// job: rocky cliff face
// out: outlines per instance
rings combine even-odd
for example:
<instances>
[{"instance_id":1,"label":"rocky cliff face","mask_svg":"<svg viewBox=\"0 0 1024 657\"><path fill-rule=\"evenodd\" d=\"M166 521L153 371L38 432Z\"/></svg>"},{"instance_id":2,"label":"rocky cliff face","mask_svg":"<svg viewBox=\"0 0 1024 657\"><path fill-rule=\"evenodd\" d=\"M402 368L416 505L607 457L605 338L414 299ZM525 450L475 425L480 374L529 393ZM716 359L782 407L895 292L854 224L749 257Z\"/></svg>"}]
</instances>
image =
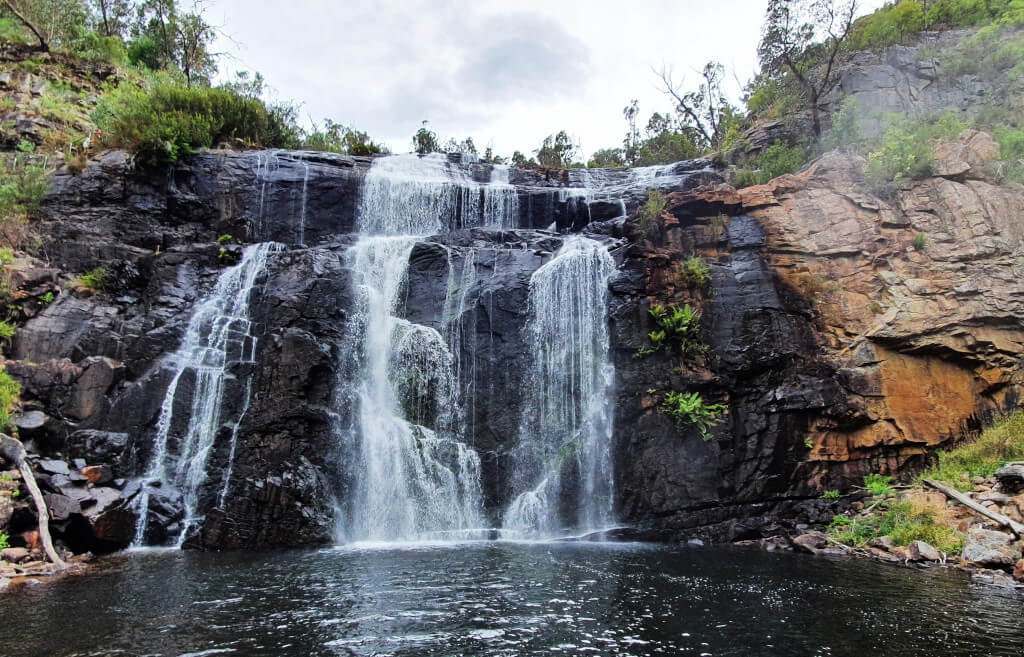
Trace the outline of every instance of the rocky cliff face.
<instances>
[{"instance_id":1,"label":"rocky cliff face","mask_svg":"<svg viewBox=\"0 0 1024 657\"><path fill-rule=\"evenodd\" d=\"M615 217L633 213L644 194L626 172L545 172L511 169L520 209L518 231L463 230L418 243L411 254L404 317L440 330L452 272L472 272L458 355L460 384L474 393L467 407L472 445L482 457L484 498L493 522L509 499L502 486L520 420L528 278L558 249L562 236L536 229L582 230L610 245L620 269L610 284L612 344L617 373L615 404L616 503L621 520L654 536L736 538L772 529L779 518L812 518L823 511L816 499L824 488L846 488L868 472L900 473L920 464L928 449L954 438L1018 399L1022 333L1018 304L1024 192L971 178L969 170L920 182L888 202L857 192L857 163L833 155L816 163L807 173L736 193L702 162L680 164L666 214L645 225ZM353 303L347 259L367 159L304 153L207 153L165 172L137 172L117 152L104 155L79 175L57 172L41 230L47 263L69 273L104 266L111 276L103 294L71 286L55 269L36 268L64 284L62 294L18 331L7 367L23 384L27 410L39 412L22 433L42 453L110 468L110 522L87 529L93 549L125 545L134 525L130 502L153 451L153 437L170 376L164 359L180 345L193 308L239 253L238 243L273 240L284 244L258 282L250 315L259 347L253 360L231 365L222 418L240 418L237 453L229 452L232 420L220 427L199 505L205 519L190 544L229 548L317 544L332 540L336 500L351 482L338 446L333 398L346 374L341 351ZM658 354L635 358L652 326L647 310L656 302L702 307L707 355L687 359ZM706 443L692 427L677 425L656 409L667 391L700 391L708 400L728 404L729 414ZM182 522L178 492L167 490L150 505L149 542L164 540ZM713 280L708 288L692 287L679 272L680 259L696 253L711 264ZM585 199L566 190L592 184L583 174L623 188L616 198ZM50 481L52 494L67 496L77 486L97 500L84 481ZM469 165L468 176L485 182L492 173L487 165ZM230 464L230 494L217 499ZM918 232L928 236L922 251L910 245Z\"/></svg>"},{"instance_id":2,"label":"rocky cliff face","mask_svg":"<svg viewBox=\"0 0 1024 657\"><path fill-rule=\"evenodd\" d=\"M737 192L723 185L672 195L668 211L654 232L634 237L623 278L614 289L620 370L618 460L623 517L672 533L736 539L772 526L780 518L816 519L825 503L811 500L827 489L847 489L872 472L908 474L921 467L931 449L954 441L1020 401L1022 330L1019 286L1024 218L1024 189L1018 185L998 186L981 179L992 144L985 135L967 131L957 144L939 144L940 168L950 175L918 181L886 201L861 192L863 161L830 153L801 174ZM704 309L710 357L684 363L658 355L633 359L652 324L645 314L651 303L697 303ZM663 390L701 390L708 399L729 404L729 420L716 429L714 441L704 443L693 429L681 433L656 408ZM711 293L689 289L677 268L681 257L697 252L714 263Z\"/></svg>"}]
</instances>

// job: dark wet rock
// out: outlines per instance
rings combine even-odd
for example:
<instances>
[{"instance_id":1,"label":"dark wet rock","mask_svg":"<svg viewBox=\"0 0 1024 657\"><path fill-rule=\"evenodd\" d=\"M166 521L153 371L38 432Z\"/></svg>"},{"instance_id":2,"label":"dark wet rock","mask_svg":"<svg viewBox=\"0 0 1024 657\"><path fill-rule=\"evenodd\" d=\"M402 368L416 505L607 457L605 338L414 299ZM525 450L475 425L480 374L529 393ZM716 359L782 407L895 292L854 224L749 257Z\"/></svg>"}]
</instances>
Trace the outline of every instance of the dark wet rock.
<instances>
[{"instance_id":1,"label":"dark wet rock","mask_svg":"<svg viewBox=\"0 0 1024 657\"><path fill-rule=\"evenodd\" d=\"M79 502L71 497L65 495L53 494L44 494L44 498L46 502L51 518L56 521L67 520L73 516L81 513L81 507Z\"/></svg>"},{"instance_id":2,"label":"dark wet rock","mask_svg":"<svg viewBox=\"0 0 1024 657\"><path fill-rule=\"evenodd\" d=\"M70 456L84 459L87 463L100 463L111 464L120 462L129 443L129 437L128 433L122 433L94 430L78 430L69 435L66 442L66 450Z\"/></svg>"},{"instance_id":3,"label":"dark wet rock","mask_svg":"<svg viewBox=\"0 0 1024 657\"><path fill-rule=\"evenodd\" d=\"M1008 463L997 471L995 475L1001 489L1005 494L1014 495L1024 492L1024 463Z\"/></svg>"},{"instance_id":4,"label":"dark wet rock","mask_svg":"<svg viewBox=\"0 0 1024 657\"><path fill-rule=\"evenodd\" d=\"M36 464L36 467L40 470L47 473L59 475L70 475L70 469L67 463L61 460L55 459L39 459Z\"/></svg>"}]
</instances>

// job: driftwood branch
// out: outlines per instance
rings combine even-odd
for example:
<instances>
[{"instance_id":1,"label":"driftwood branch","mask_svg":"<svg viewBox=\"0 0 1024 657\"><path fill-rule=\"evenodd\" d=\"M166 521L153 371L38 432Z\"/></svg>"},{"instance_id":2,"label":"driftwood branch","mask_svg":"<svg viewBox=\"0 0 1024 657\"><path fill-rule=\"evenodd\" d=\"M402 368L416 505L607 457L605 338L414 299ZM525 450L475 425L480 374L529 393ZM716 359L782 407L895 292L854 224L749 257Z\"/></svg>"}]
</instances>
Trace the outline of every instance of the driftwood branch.
<instances>
[{"instance_id":1,"label":"driftwood branch","mask_svg":"<svg viewBox=\"0 0 1024 657\"><path fill-rule=\"evenodd\" d=\"M1019 538L1024 536L1024 526L1008 517L987 508L976 502L966 495L946 484L932 479L924 478L923 483L930 487L935 489L981 515L993 521L1002 527L1008 528Z\"/></svg>"},{"instance_id":2,"label":"driftwood branch","mask_svg":"<svg viewBox=\"0 0 1024 657\"><path fill-rule=\"evenodd\" d=\"M0 434L0 457L17 466L27 487L31 494L37 510L39 533L46 554L54 564L61 568L66 568L67 565L56 551L53 545L48 526L49 514L45 501L36 481L30 465L27 460L25 448L20 441L4 434Z\"/></svg>"}]
</instances>

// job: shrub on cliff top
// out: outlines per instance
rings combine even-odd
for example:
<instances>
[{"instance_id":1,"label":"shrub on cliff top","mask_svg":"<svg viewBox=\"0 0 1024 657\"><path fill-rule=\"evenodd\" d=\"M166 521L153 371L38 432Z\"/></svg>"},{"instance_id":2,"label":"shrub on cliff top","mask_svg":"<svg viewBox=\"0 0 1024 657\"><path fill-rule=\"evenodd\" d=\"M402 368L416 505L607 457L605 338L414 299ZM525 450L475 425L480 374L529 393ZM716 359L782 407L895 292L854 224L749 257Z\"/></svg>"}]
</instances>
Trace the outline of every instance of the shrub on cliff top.
<instances>
[{"instance_id":1,"label":"shrub on cliff top","mask_svg":"<svg viewBox=\"0 0 1024 657\"><path fill-rule=\"evenodd\" d=\"M750 168L738 169L732 182L737 189L753 185L764 184L778 176L799 171L807 161L805 149L799 145L789 145L777 140L773 145L766 149L754 159Z\"/></svg>"},{"instance_id":2,"label":"shrub on cliff top","mask_svg":"<svg viewBox=\"0 0 1024 657\"><path fill-rule=\"evenodd\" d=\"M288 108L269 108L259 99L248 97L228 88L185 87L166 75L157 75L141 87L124 83L105 95L91 117L101 131L103 144L112 147L124 148L135 153L138 160L147 164L163 164L175 162L179 157L226 142L236 142L246 146L267 147L289 147L297 145L297 130L291 122L293 112Z\"/></svg>"}]
</instances>

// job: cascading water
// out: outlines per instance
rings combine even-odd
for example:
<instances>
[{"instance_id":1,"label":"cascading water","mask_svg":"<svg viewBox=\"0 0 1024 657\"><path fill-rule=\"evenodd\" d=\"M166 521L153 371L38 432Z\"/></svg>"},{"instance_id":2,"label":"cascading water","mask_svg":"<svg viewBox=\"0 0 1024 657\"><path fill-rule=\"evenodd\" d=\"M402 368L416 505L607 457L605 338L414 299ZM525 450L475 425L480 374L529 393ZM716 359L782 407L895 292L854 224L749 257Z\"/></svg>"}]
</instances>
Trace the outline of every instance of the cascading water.
<instances>
[{"instance_id":1,"label":"cascading water","mask_svg":"<svg viewBox=\"0 0 1024 657\"><path fill-rule=\"evenodd\" d=\"M453 166L444 155L433 154L428 156L404 155L376 159L366 177L358 220L361 233L365 235L426 235L443 233L462 228L485 226L497 228L515 228L518 220L518 197L515 187L506 183L476 183L462 167Z\"/></svg>"},{"instance_id":2,"label":"cascading water","mask_svg":"<svg viewBox=\"0 0 1024 657\"><path fill-rule=\"evenodd\" d=\"M515 455L517 478L513 483L519 493L505 513L503 525L512 535L551 536L563 529L595 530L607 527L613 520L612 508L613 496L611 447L612 407L609 396L614 372L609 357L609 340L606 316L606 296L608 280L615 268L612 258L601 243L582 237L569 237L554 258L534 272L530 281L530 321L527 327L532 367L520 430L520 444Z\"/></svg>"},{"instance_id":3,"label":"cascading water","mask_svg":"<svg viewBox=\"0 0 1024 657\"><path fill-rule=\"evenodd\" d=\"M305 237L306 217L308 190L308 186L310 167L308 162L303 162L304 171L301 198L300 215L298 225L298 245L305 245Z\"/></svg>"},{"instance_id":4,"label":"cascading water","mask_svg":"<svg viewBox=\"0 0 1024 657\"><path fill-rule=\"evenodd\" d=\"M223 271L209 295L193 312L182 344L166 362L175 371L162 403L158 420L151 463L146 473L144 485L135 502L138 519L133 544L143 545L146 538L153 485L174 486L181 493L184 516L176 544L180 546L195 523L200 491L207 478L207 463L223 421L221 414L226 385L235 378L230 369L240 363L253 363L257 340L253 334L250 313L251 298L270 254L282 248L276 243L260 243L246 248L239 263ZM229 449L229 458L219 496L221 505L227 495L240 423L247 410L252 378L247 376L244 384L245 398L239 416L233 420ZM191 401L185 414L177 397L184 381L192 381Z\"/></svg>"},{"instance_id":5,"label":"cascading water","mask_svg":"<svg viewBox=\"0 0 1024 657\"><path fill-rule=\"evenodd\" d=\"M463 442L463 416L459 401L459 377L454 353L460 352L453 329L446 329L447 339L434 329L395 316L413 246L422 236L485 225L501 228L514 227L519 212L515 188L505 183L478 183L442 156L417 157L412 155L376 159L365 179L357 223L363 237L347 254L359 300L352 327L360 343L356 350L360 360L353 393L345 398L358 404L344 437L358 457L353 494L339 534L343 540L404 541L427 537L456 536L483 525L479 456ZM454 326L465 309L466 298L446 303L445 327ZM462 296L472 286L471 275L464 269Z\"/></svg>"}]
</instances>

